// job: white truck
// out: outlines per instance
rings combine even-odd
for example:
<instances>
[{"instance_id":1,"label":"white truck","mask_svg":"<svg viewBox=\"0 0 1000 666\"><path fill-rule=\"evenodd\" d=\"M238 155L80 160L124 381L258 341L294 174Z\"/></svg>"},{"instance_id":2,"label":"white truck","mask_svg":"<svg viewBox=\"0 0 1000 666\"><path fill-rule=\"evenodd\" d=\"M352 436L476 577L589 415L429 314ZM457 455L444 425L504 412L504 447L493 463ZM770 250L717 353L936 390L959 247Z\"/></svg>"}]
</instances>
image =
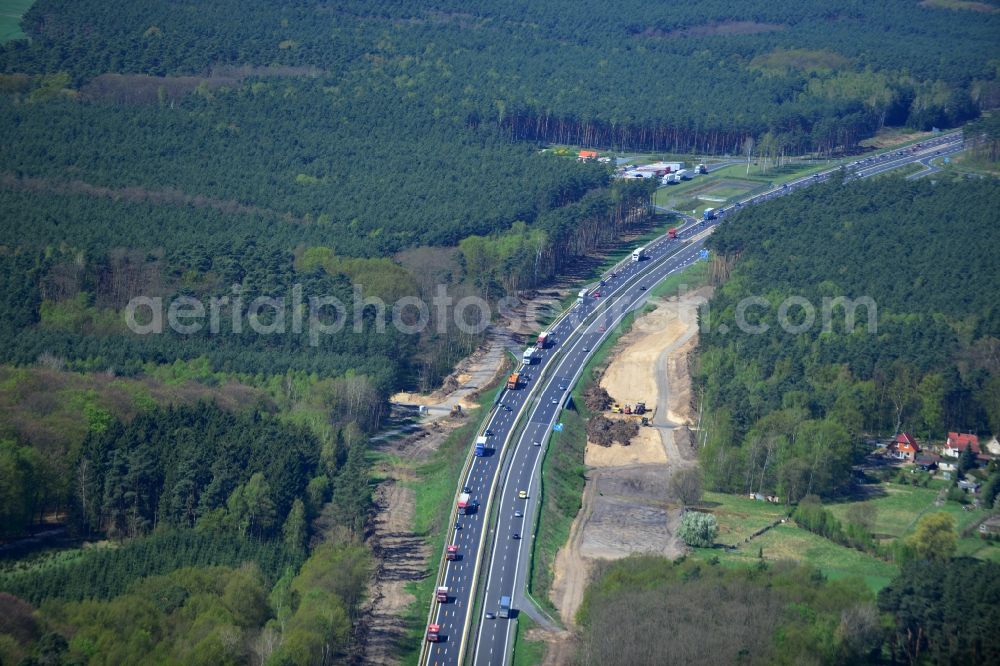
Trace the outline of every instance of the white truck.
<instances>
[{"instance_id":1,"label":"white truck","mask_svg":"<svg viewBox=\"0 0 1000 666\"><path fill-rule=\"evenodd\" d=\"M645 247L639 247L633 251L632 256L632 261L637 262L641 262L646 258L645 251Z\"/></svg>"},{"instance_id":2,"label":"white truck","mask_svg":"<svg viewBox=\"0 0 1000 666\"><path fill-rule=\"evenodd\" d=\"M525 349L522 355L522 363L525 365L532 365L536 357L536 347L532 346Z\"/></svg>"}]
</instances>

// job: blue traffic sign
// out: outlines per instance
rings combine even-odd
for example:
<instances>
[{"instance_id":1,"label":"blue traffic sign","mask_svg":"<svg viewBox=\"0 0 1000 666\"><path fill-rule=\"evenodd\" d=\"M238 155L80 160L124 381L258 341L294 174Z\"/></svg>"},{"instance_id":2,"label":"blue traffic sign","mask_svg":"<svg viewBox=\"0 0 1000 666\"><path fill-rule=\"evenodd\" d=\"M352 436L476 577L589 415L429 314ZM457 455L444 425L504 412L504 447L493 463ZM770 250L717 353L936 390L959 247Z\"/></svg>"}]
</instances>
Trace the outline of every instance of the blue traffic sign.
<instances>
[{"instance_id":1,"label":"blue traffic sign","mask_svg":"<svg viewBox=\"0 0 1000 666\"><path fill-rule=\"evenodd\" d=\"M558 423L553 425L553 430L557 432L559 432L563 431L563 423Z\"/></svg>"},{"instance_id":2,"label":"blue traffic sign","mask_svg":"<svg viewBox=\"0 0 1000 666\"><path fill-rule=\"evenodd\" d=\"M700 258L703 259L707 259L709 255L709 251L704 249L702 249L699 253Z\"/></svg>"}]
</instances>

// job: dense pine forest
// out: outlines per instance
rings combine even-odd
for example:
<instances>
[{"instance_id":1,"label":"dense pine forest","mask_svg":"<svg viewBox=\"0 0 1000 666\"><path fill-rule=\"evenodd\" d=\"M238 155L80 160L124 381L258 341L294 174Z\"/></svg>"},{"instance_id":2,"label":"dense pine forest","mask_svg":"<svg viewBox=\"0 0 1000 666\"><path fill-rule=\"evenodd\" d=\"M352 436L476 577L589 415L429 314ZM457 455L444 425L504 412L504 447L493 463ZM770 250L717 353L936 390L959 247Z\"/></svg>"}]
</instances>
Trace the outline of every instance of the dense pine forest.
<instances>
[{"instance_id":1,"label":"dense pine forest","mask_svg":"<svg viewBox=\"0 0 1000 666\"><path fill-rule=\"evenodd\" d=\"M475 295L491 303L551 284L585 259L651 228L654 183L615 180L611 165L559 156L551 144L596 146L628 155L649 150L687 160L732 155L825 157L861 151L860 142L887 127L917 130L958 126L1000 105L998 12L955 11L933 2L701 2L694 4L481 1L37 0L22 18L26 39L0 43L0 540L0 663L185 663L324 664L358 661L357 628L375 563L366 539L372 514L372 437L386 425L393 392L432 389L484 340L451 321L410 334L380 324L368 299L433 298L441 284L454 299ZM878 301L879 336L873 341L844 330L795 337L706 334L699 379L711 425L703 462L710 485L730 491L773 489L788 495L837 493L859 437L904 426L925 433L998 426L997 328L994 212L974 202L997 200L994 183L914 184L893 181L823 186L736 217L714 240L716 275L727 280L711 305L713 322L722 321L745 294L870 295ZM236 324L237 304L294 297L332 296L345 305L339 332L315 340L295 329L263 335ZM219 328L141 336L127 326L129 304L135 299L226 299ZM795 572L762 577L802 590L772 594L732 578L725 585L785 603L838 594L799 634L780 622L801 647L862 595ZM807 443L816 440L840 456L821 474ZM33 552L32 532L58 530L60 547ZM995 161L996 141L977 143L976 153ZM974 126L995 138L995 114ZM838 643L829 654L847 659L856 646Z\"/></svg>"},{"instance_id":2,"label":"dense pine forest","mask_svg":"<svg viewBox=\"0 0 1000 666\"><path fill-rule=\"evenodd\" d=\"M1000 270L993 249L1000 240L993 203L1000 195L996 180L913 182L892 178L845 183L831 182L734 215L711 238L716 274L726 279L703 313L703 335L697 376L709 417L708 438L700 458L711 485L728 491L777 493L794 501L807 494L832 495L850 486L852 463L863 437L890 436L905 430L929 441L942 440L947 431L996 432L1000 429L1000 368L996 367L1000 314L995 296ZM823 301L842 297L856 301L869 297L873 307L857 306L851 328L844 308L830 301L828 325L824 326ZM805 299L786 310L787 328L779 325L782 303L790 297ZM741 301L747 327L737 325Z\"/></svg>"},{"instance_id":3,"label":"dense pine forest","mask_svg":"<svg viewBox=\"0 0 1000 666\"><path fill-rule=\"evenodd\" d=\"M793 151L850 145L887 122L927 128L952 124L997 104L996 58L998 17L992 12L959 12L925 3L897 1L875 5L858 1L836 3L702 2L690 5L487 2L428 2L332 3L312 1L281 3L219 1L207 7L189 3L113 3L42 0L25 16L25 30L34 40L9 46L0 61L6 70L33 73L65 71L77 85L106 72L204 77L219 67L269 67L338 79L351 71L390 77L397 95L420 100L435 117L501 127L510 137L676 150L739 151L745 136L767 134Z\"/></svg>"}]
</instances>

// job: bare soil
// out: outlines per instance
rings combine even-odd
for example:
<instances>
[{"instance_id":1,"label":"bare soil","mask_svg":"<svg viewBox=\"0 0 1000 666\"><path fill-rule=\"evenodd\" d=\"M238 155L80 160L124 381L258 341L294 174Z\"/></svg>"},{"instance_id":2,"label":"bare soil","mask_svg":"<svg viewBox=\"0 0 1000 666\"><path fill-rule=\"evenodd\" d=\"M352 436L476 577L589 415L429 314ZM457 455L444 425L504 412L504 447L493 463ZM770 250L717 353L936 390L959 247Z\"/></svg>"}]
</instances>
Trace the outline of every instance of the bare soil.
<instances>
[{"instance_id":1,"label":"bare soil","mask_svg":"<svg viewBox=\"0 0 1000 666\"><path fill-rule=\"evenodd\" d=\"M599 384L620 404L642 401L652 410L650 427L643 427L630 446L603 447L588 442L584 461L589 469L581 509L573 523L567 544L556 555L550 597L565 624L572 627L596 561L619 559L634 553L655 553L674 559L687 549L675 534L681 518L680 504L671 496L670 479L673 472L696 463L690 427L697 416L691 402L691 387L688 360L697 343L697 305L712 293L704 288L680 297L656 301L657 309L637 319L631 331L622 337L614 349ZM554 636L549 651L565 654L559 646L560 639Z\"/></svg>"},{"instance_id":2,"label":"bare soil","mask_svg":"<svg viewBox=\"0 0 1000 666\"><path fill-rule=\"evenodd\" d=\"M629 332L621 338L612 354L612 360L600 380L600 384L617 403L634 405L640 401L653 408L656 404L658 395L656 377L650 370L666 344L679 338L688 327L679 317L677 308L665 307L666 301L654 301L657 309L641 317Z\"/></svg>"},{"instance_id":3,"label":"bare soil","mask_svg":"<svg viewBox=\"0 0 1000 666\"><path fill-rule=\"evenodd\" d=\"M415 492L404 484L416 480L412 471L416 465L430 457L452 430L461 424L462 419L449 416L453 407L458 404L464 409L476 407L476 400L481 390L492 382L501 368L507 350L518 352L538 330L535 319L548 308L558 305L562 294L557 291L535 296L507 315L490 332L483 347L459 363L440 388L429 394L399 393L391 398L395 406L420 405L426 408L427 417L422 420L417 431L403 438L384 437L373 441L380 451L392 454L374 470L375 476L383 479L373 492L376 509L369 541L376 558L376 570L370 585L370 601L360 623L358 632L360 647L355 662L363 664L398 664L399 642L405 638L405 627L398 621L414 598L406 589L406 584L424 577L432 552L422 537L412 531L415 506Z\"/></svg>"},{"instance_id":4,"label":"bare soil","mask_svg":"<svg viewBox=\"0 0 1000 666\"><path fill-rule=\"evenodd\" d=\"M544 641L546 645L545 654L541 666L563 666L574 662L577 650L577 645L572 633L568 631L554 632L541 629L533 629L526 633L526 638L532 642Z\"/></svg>"},{"instance_id":5,"label":"bare soil","mask_svg":"<svg viewBox=\"0 0 1000 666\"><path fill-rule=\"evenodd\" d=\"M627 447L617 444L607 447L588 442L585 452L585 466L592 468L612 467L626 464L653 463L667 463L667 458L659 432L654 428L640 428L639 433Z\"/></svg>"},{"instance_id":6,"label":"bare soil","mask_svg":"<svg viewBox=\"0 0 1000 666\"><path fill-rule=\"evenodd\" d=\"M359 624L360 653L356 663L385 665L398 663L398 647L405 638L405 627L399 620L415 597L406 590L408 582L420 580L425 574L432 550L421 535L414 532L415 492L403 483L414 480L412 469L414 464L427 459L459 422L446 423L440 423L400 440L381 444L380 449L395 455L388 457L399 462L383 462L374 470L376 475L385 479L377 485L373 494L375 509L369 540L376 562L376 568L369 589L369 603Z\"/></svg>"},{"instance_id":7,"label":"bare soil","mask_svg":"<svg viewBox=\"0 0 1000 666\"><path fill-rule=\"evenodd\" d=\"M667 408L666 417L671 423L694 425L697 417L693 400L691 378L689 370L690 357L694 352L698 342L696 336L692 336L666 356L665 363L666 384L670 387L666 403Z\"/></svg>"}]
</instances>

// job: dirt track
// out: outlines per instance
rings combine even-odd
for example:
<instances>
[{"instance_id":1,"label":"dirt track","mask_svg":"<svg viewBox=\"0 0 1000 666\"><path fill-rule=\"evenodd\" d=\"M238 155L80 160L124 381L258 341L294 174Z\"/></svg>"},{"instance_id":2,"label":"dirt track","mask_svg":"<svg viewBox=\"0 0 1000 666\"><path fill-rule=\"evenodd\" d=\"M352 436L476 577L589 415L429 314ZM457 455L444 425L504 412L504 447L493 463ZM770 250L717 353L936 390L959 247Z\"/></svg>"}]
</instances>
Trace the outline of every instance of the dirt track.
<instances>
[{"instance_id":1,"label":"dirt track","mask_svg":"<svg viewBox=\"0 0 1000 666\"><path fill-rule=\"evenodd\" d=\"M465 410L476 407L476 399L480 391L492 382L503 365L507 349L518 355L526 342L537 334L536 319L548 308L559 304L562 292L552 291L537 295L524 303L490 332L485 345L460 363L439 389L428 395L400 393L390 399L398 407L419 405L426 408L426 413L412 434L401 439L384 435L373 439L373 446L392 454L389 458L399 463L385 463L374 473L383 480L374 491L376 511L369 540L376 558L376 571L370 586L370 601L359 627L360 648L356 663L385 665L398 663L399 641L404 639L405 627L398 621L414 598L404 589L410 581L419 580L427 571L431 550L422 537L412 531L415 502L415 492L403 484L415 480L412 471L414 464L429 458L449 433L465 420L449 416L453 407L458 404Z\"/></svg>"},{"instance_id":2,"label":"dirt track","mask_svg":"<svg viewBox=\"0 0 1000 666\"><path fill-rule=\"evenodd\" d=\"M375 471L383 480L374 491L375 516L369 541L376 559L376 569L370 586L369 605L363 616L359 632L363 645L357 663L386 665L398 663L398 645L405 637L405 626L398 620L415 597L405 590L407 583L421 579L425 574L431 551L423 536L413 531L415 503L415 492L404 483L413 480L412 465L428 458L452 429L458 425L456 421L414 434L400 441L380 444L380 448L393 454L398 463L385 463Z\"/></svg>"}]
</instances>

